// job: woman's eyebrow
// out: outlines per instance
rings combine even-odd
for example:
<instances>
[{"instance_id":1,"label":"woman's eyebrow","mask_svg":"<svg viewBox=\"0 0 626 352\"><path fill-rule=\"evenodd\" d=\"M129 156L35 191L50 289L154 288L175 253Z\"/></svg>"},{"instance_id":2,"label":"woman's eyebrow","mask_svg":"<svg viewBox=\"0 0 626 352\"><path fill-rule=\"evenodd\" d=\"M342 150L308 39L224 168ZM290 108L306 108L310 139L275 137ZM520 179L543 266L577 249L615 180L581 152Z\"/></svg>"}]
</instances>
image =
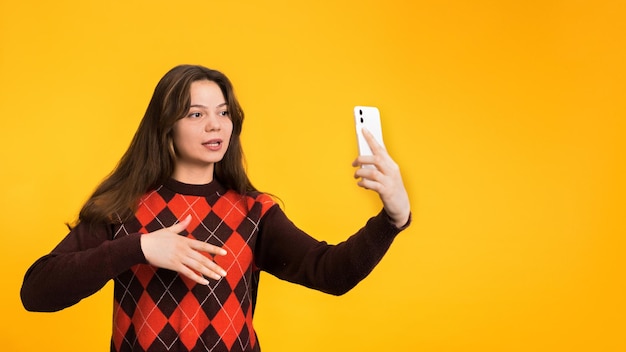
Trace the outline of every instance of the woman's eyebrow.
<instances>
[{"instance_id":1,"label":"woman's eyebrow","mask_svg":"<svg viewBox=\"0 0 626 352\"><path fill-rule=\"evenodd\" d=\"M190 108L201 108L208 109L208 107L204 105L200 104L194 104L190 105ZM216 108L222 107L227 105L229 104L225 102L216 106Z\"/></svg>"}]
</instances>

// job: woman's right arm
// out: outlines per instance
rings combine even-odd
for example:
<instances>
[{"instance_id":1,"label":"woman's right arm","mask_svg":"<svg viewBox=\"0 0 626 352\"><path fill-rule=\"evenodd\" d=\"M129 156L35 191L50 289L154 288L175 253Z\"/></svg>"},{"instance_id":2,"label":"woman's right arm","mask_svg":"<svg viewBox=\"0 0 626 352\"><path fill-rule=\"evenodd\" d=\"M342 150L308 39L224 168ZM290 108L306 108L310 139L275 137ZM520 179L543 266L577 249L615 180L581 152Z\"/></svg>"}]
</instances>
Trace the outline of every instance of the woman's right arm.
<instances>
[{"instance_id":1,"label":"woman's right arm","mask_svg":"<svg viewBox=\"0 0 626 352\"><path fill-rule=\"evenodd\" d=\"M109 225L93 226L80 222L50 253L37 260L26 272L20 293L23 305L28 311L39 311L46 312L57 311L75 304L84 298L98 291L111 279L129 269L133 265L146 262L141 246L140 239L141 235L137 233L126 235L113 239L112 229Z\"/></svg>"}]
</instances>

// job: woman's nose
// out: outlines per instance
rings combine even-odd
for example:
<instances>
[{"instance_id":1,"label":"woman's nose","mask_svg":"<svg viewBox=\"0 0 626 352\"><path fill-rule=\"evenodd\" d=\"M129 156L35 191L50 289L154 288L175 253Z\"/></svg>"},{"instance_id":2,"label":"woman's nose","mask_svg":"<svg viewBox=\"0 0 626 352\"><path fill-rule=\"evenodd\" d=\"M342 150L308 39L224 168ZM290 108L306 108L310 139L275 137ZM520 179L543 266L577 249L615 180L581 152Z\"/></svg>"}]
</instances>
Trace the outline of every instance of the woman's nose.
<instances>
[{"instance_id":1,"label":"woman's nose","mask_svg":"<svg viewBox=\"0 0 626 352\"><path fill-rule=\"evenodd\" d=\"M215 114L209 114L208 118L206 119L206 123L205 127L206 131L210 131L219 130L221 126L220 124L219 117Z\"/></svg>"}]
</instances>

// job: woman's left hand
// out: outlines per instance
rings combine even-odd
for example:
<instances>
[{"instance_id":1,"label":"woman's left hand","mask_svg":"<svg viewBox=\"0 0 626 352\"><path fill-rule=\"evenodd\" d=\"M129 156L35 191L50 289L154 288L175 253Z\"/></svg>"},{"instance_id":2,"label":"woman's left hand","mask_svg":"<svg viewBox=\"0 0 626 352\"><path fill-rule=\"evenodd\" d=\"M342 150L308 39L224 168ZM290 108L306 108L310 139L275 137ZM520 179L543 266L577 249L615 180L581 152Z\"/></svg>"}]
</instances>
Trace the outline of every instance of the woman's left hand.
<instances>
[{"instance_id":1,"label":"woman's left hand","mask_svg":"<svg viewBox=\"0 0 626 352\"><path fill-rule=\"evenodd\" d=\"M378 193L386 212L398 229L403 226L408 222L410 214L410 204L407 192L404 186L399 167L389 155L383 146L378 143L370 132L363 128L363 134L374 155L360 156L351 164L358 168L353 176L357 179L360 179L357 184L361 187L372 190Z\"/></svg>"}]
</instances>

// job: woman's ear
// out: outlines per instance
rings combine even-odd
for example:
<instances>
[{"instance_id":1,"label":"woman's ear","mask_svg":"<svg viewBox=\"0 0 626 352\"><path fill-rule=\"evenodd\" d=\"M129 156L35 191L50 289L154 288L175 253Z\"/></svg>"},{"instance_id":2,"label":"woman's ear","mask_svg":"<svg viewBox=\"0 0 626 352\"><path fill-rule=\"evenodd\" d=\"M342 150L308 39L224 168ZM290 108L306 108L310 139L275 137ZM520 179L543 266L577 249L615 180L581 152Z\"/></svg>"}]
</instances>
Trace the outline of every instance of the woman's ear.
<instances>
[{"instance_id":1,"label":"woman's ear","mask_svg":"<svg viewBox=\"0 0 626 352\"><path fill-rule=\"evenodd\" d=\"M173 143L173 139L170 135L168 138L168 150L169 154L172 159L172 160L176 160L176 152L174 142Z\"/></svg>"}]
</instances>

